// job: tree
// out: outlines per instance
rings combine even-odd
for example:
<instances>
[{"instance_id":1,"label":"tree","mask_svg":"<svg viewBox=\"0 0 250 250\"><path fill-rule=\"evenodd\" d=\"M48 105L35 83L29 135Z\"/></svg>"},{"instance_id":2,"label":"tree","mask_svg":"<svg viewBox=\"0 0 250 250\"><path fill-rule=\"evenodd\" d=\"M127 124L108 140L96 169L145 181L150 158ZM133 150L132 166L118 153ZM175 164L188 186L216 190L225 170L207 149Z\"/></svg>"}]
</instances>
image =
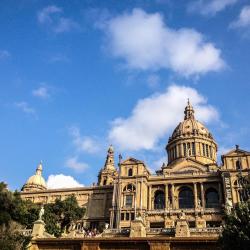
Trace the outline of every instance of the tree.
<instances>
[{"instance_id":1,"label":"tree","mask_svg":"<svg viewBox=\"0 0 250 250\"><path fill-rule=\"evenodd\" d=\"M25 228L31 228L34 221L37 219L39 207L31 202L22 200L19 192L15 191L15 192L8 191L6 183L0 182L0 249L12 250L20 249L24 249L28 243L30 239L30 237L23 236L18 230Z\"/></svg>"},{"instance_id":2,"label":"tree","mask_svg":"<svg viewBox=\"0 0 250 250\"><path fill-rule=\"evenodd\" d=\"M64 200L56 199L54 203L47 204L45 205L45 209L44 220L46 225L45 228L47 232L56 236L57 237L59 237L65 229L68 229L71 223L81 219L84 215L85 211L85 209L80 207L77 202L76 198L73 194Z\"/></svg>"},{"instance_id":3,"label":"tree","mask_svg":"<svg viewBox=\"0 0 250 250\"><path fill-rule=\"evenodd\" d=\"M246 202L243 202L239 204L234 208L230 214L226 214L224 219L225 223L222 234L220 238L220 242L222 246L222 249L233 250L238 249L245 250L249 249L250 243L250 201Z\"/></svg>"}]
</instances>

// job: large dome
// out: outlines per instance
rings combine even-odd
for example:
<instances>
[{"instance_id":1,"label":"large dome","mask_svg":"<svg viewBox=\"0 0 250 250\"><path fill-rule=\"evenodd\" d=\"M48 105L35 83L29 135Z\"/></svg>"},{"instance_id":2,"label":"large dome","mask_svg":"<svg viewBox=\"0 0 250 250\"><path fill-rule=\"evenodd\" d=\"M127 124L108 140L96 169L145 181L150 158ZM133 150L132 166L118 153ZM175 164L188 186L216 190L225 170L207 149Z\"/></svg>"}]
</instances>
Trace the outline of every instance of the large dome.
<instances>
[{"instance_id":1,"label":"large dome","mask_svg":"<svg viewBox=\"0 0 250 250\"><path fill-rule=\"evenodd\" d=\"M182 136L198 135L212 139L213 139L212 135L209 131L204 125L194 118L194 110L189 101L188 100L188 104L186 107L184 112L185 116L183 121L179 123L179 124L175 129L172 135L169 140L170 141Z\"/></svg>"},{"instance_id":2,"label":"large dome","mask_svg":"<svg viewBox=\"0 0 250 250\"><path fill-rule=\"evenodd\" d=\"M183 158L192 158L206 164L216 163L216 158L217 146L214 140L212 135L209 131L203 124L196 120L194 114L195 112L189 100L184 112L184 120L178 124L178 125L174 130L170 138L166 147L168 154L168 162L169 164L178 159Z\"/></svg>"},{"instance_id":3,"label":"large dome","mask_svg":"<svg viewBox=\"0 0 250 250\"><path fill-rule=\"evenodd\" d=\"M42 163L40 163L37 168L36 171L35 175L31 176L27 181L24 186L23 185L22 191L29 191L42 190L46 190L46 183L42 175Z\"/></svg>"}]
</instances>

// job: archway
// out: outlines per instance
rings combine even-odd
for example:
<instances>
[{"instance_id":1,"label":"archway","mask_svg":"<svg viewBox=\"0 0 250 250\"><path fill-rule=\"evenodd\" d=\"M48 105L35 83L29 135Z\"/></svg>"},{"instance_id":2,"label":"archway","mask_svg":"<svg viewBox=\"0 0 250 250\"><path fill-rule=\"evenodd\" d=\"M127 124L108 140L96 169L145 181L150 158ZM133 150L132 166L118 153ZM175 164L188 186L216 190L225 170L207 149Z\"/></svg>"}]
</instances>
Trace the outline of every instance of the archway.
<instances>
[{"instance_id":1,"label":"archway","mask_svg":"<svg viewBox=\"0 0 250 250\"><path fill-rule=\"evenodd\" d=\"M158 190L155 192L154 199L154 208L157 209L164 209L165 207L165 195L163 191L162 190Z\"/></svg>"},{"instance_id":2,"label":"archway","mask_svg":"<svg viewBox=\"0 0 250 250\"><path fill-rule=\"evenodd\" d=\"M192 192L191 188L187 187L183 187L180 189L179 196L179 208L194 208L194 199L193 190Z\"/></svg>"}]
</instances>

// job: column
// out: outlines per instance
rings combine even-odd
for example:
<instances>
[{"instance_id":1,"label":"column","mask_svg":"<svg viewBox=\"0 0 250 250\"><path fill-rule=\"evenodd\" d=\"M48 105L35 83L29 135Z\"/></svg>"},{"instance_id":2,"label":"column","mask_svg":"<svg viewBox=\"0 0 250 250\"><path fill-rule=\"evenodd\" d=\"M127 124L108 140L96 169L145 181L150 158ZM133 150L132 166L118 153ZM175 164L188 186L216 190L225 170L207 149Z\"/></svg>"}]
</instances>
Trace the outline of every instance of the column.
<instances>
[{"instance_id":1,"label":"column","mask_svg":"<svg viewBox=\"0 0 250 250\"><path fill-rule=\"evenodd\" d=\"M203 183L200 183L201 197L202 208L205 209L205 203L204 192Z\"/></svg>"},{"instance_id":2,"label":"column","mask_svg":"<svg viewBox=\"0 0 250 250\"><path fill-rule=\"evenodd\" d=\"M197 183L194 183L194 207L197 208Z\"/></svg>"},{"instance_id":3,"label":"column","mask_svg":"<svg viewBox=\"0 0 250 250\"><path fill-rule=\"evenodd\" d=\"M148 209L151 210L151 195L152 189L151 185L149 186L148 187Z\"/></svg>"},{"instance_id":4,"label":"column","mask_svg":"<svg viewBox=\"0 0 250 250\"><path fill-rule=\"evenodd\" d=\"M172 209L175 209L175 202L174 189L174 185L173 183L171 189L172 203Z\"/></svg>"},{"instance_id":5,"label":"column","mask_svg":"<svg viewBox=\"0 0 250 250\"><path fill-rule=\"evenodd\" d=\"M168 184L166 184L165 187L165 209L168 209Z\"/></svg>"}]
</instances>

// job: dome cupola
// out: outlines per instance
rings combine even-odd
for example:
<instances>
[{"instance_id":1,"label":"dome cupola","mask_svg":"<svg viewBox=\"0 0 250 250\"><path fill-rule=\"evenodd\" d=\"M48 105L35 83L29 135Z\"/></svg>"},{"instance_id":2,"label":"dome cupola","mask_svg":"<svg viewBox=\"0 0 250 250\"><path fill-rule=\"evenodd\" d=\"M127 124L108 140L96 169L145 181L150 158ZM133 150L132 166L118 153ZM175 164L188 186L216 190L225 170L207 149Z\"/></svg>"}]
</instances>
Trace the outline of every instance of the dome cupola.
<instances>
[{"instance_id":1,"label":"dome cupola","mask_svg":"<svg viewBox=\"0 0 250 250\"><path fill-rule=\"evenodd\" d=\"M205 164L211 164L216 162L217 145L208 129L201 123L195 119L195 112L189 100L185 108L184 113L184 120L178 124L178 125L174 130L171 137L170 137L166 148L168 155L168 164L169 164L178 159L183 158L192 158Z\"/></svg>"},{"instance_id":2,"label":"dome cupola","mask_svg":"<svg viewBox=\"0 0 250 250\"><path fill-rule=\"evenodd\" d=\"M47 189L45 180L44 179L42 175L42 170L43 170L42 166L42 162L40 162L37 167L35 175L34 175L30 177L22 188L22 191L26 192L30 191L34 191L45 190Z\"/></svg>"}]
</instances>

